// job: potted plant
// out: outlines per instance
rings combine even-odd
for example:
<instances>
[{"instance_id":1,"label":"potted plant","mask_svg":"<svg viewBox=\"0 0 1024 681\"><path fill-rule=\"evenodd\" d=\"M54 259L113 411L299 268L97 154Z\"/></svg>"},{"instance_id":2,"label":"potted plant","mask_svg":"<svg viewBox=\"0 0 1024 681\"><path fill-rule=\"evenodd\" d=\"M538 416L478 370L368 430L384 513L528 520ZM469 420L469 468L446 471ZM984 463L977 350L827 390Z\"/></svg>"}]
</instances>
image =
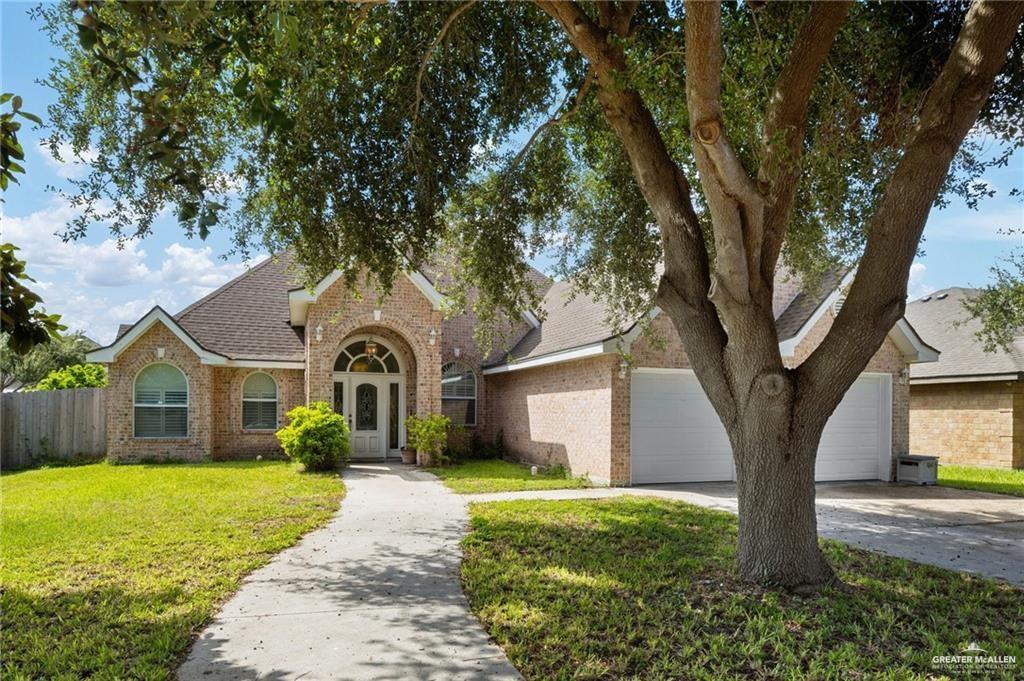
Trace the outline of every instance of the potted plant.
<instances>
[{"instance_id":1,"label":"potted plant","mask_svg":"<svg viewBox=\"0 0 1024 681\"><path fill-rule=\"evenodd\" d=\"M416 464L416 449L409 446L403 446L400 450L402 464Z\"/></svg>"},{"instance_id":2,"label":"potted plant","mask_svg":"<svg viewBox=\"0 0 1024 681\"><path fill-rule=\"evenodd\" d=\"M441 463L442 452L447 442L447 429L450 422L448 417L438 414L431 414L425 417L410 416L406 421L406 427L410 444L416 449L417 462L420 466L427 467Z\"/></svg>"}]
</instances>

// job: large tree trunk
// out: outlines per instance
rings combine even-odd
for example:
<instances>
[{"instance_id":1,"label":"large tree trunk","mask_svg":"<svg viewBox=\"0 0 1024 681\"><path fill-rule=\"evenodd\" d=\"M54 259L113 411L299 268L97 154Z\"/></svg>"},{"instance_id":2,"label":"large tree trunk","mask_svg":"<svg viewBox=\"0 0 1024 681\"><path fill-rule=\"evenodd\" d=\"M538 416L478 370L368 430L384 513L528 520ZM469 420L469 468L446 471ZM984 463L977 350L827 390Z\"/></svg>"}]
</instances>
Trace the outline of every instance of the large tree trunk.
<instances>
[{"instance_id":1,"label":"large tree trunk","mask_svg":"<svg viewBox=\"0 0 1024 681\"><path fill-rule=\"evenodd\" d=\"M535 1L564 27L571 44L590 62L603 115L622 143L637 182L661 230L665 269L655 300L677 329L699 380L730 436L737 468L740 531L738 561L740 575L748 580L792 588L817 588L835 579L818 546L814 497L814 465L821 434L828 418L903 313L909 269L930 209L955 154L982 107L1024 15L1024 2L973 2L950 57L925 100L915 129L872 217L865 251L845 305L823 342L794 370L783 368L772 310L773 278L800 177L806 118L812 87L851 3L814 3L778 78L765 119L765 159L757 173L749 172L731 146L720 100L722 58L719 2L688 2L685 19L686 93L695 159L714 238L716 260L712 268L688 182L666 146L655 120L638 91L623 85L628 69L621 39L628 37L637 2L599 3L596 21L576 2Z\"/></svg>"},{"instance_id":2,"label":"large tree trunk","mask_svg":"<svg viewBox=\"0 0 1024 681\"><path fill-rule=\"evenodd\" d=\"M738 570L741 578L754 582L793 589L813 588L833 581L833 572L821 552L818 543L815 505L814 462L821 431L804 433L798 442L790 433L789 419L779 417L777 410L791 410L793 400L786 396L770 408L760 405L746 412L730 433L735 456L739 510Z\"/></svg>"}]
</instances>

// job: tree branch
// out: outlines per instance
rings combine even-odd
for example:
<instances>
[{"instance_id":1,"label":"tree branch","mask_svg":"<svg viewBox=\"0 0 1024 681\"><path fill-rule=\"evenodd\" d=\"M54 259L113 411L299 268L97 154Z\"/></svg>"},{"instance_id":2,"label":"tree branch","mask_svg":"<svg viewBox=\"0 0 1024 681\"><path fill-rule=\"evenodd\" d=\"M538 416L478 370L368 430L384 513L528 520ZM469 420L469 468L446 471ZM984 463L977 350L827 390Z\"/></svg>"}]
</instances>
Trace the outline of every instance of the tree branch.
<instances>
[{"instance_id":1,"label":"tree branch","mask_svg":"<svg viewBox=\"0 0 1024 681\"><path fill-rule=\"evenodd\" d=\"M518 167L534 143L547 128L560 125L574 115L580 108L592 84L594 72L592 68L588 68L584 79L577 91L571 107L566 110L572 92L567 93L558 109L558 113L546 121L536 129L523 147L513 160L508 169L512 170Z\"/></svg>"},{"instance_id":2,"label":"tree branch","mask_svg":"<svg viewBox=\"0 0 1024 681\"><path fill-rule=\"evenodd\" d=\"M767 192L761 262L762 276L773 277L786 232L801 171L801 161L809 100L820 70L852 3L844 0L835 2L821 2L813 4L798 33L789 57L777 80L766 111L764 135L765 157L759 169L758 179Z\"/></svg>"},{"instance_id":3,"label":"tree branch","mask_svg":"<svg viewBox=\"0 0 1024 681\"><path fill-rule=\"evenodd\" d=\"M422 82L430 62L437 48L444 39L453 23L465 12L473 6L477 0L470 0L458 6L448 17L421 60L415 83L415 97L412 112L411 130L415 127L423 97L422 88Z\"/></svg>"},{"instance_id":4,"label":"tree branch","mask_svg":"<svg viewBox=\"0 0 1024 681\"><path fill-rule=\"evenodd\" d=\"M686 38L686 94L692 134L695 140L694 153L704 194L713 218L716 253L716 280L709 293L723 314L730 315L730 309L749 302L751 290L764 289L769 291L770 284L758 286L762 278L752 279L753 265L759 261L764 201L754 182L733 150L724 131L720 101L722 58L720 28L720 3L698 1L687 3L685 34Z\"/></svg>"},{"instance_id":5,"label":"tree branch","mask_svg":"<svg viewBox=\"0 0 1024 681\"><path fill-rule=\"evenodd\" d=\"M948 59L924 101L919 121L871 219L865 251L845 304L823 341L798 369L797 410L801 403L837 405L843 394L882 343L892 326L903 314L906 302L908 274L930 209L948 173L950 164L988 97L1024 15L1024 2L998 2L977 0L971 6Z\"/></svg>"},{"instance_id":6,"label":"tree branch","mask_svg":"<svg viewBox=\"0 0 1024 681\"><path fill-rule=\"evenodd\" d=\"M737 413L723 359L727 337L714 306L706 296L710 286L709 264L703 234L690 197L691 189L684 175L671 157L651 113L636 90L622 84L627 62L621 47L609 40L609 32L593 22L576 3L538 0L537 4L563 26L569 40L594 69L598 100L605 118L619 139L630 162L634 178L661 230L665 269L656 302L668 312L689 351L688 355L718 413L726 419L733 419Z\"/></svg>"}]
</instances>

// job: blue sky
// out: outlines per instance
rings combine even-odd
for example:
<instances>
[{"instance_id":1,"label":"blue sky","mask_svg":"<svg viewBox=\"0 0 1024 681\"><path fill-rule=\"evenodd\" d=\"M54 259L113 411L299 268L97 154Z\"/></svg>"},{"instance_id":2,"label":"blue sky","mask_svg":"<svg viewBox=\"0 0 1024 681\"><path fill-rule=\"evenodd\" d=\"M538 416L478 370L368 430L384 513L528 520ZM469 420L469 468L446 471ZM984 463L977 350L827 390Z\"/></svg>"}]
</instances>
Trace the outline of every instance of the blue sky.
<instances>
[{"instance_id":1,"label":"blue sky","mask_svg":"<svg viewBox=\"0 0 1024 681\"><path fill-rule=\"evenodd\" d=\"M118 324L133 322L156 303L173 313L243 271L247 265L238 258L222 259L230 244L225 233L216 231L205 241L188 239L171 216L156 222L153 236L118 249L104 225L95 225L83 239L66 245L56 236L74 211L44 188L48 185L60 186L83 169L72 163L60 164L37 144L46 133L27 126L19 136L26 151L26 176L4 195L2 239L18 245L49 311L60 313L69 326L105 343L112 340ZM999 229L1024 225L1024 205L1006 195L1010 188L1024 184L1024 154L1017 153L1008 167L994 170L984 178L997 190L997 196L982 203L977 212L956 201L948 209L932 211L925 231L924 252L911 271L911 298L948 286L986 284L990 267L1021 242L1021 238L1001 235ZM34 81L45 77L56 51L26 14L31 3L5 1L0 4L0 90L22 95L25 109L45 118L46 106L55 100L53 92ZM545 260L534 264L544 269Z\"/></svg>"}]
</instances>

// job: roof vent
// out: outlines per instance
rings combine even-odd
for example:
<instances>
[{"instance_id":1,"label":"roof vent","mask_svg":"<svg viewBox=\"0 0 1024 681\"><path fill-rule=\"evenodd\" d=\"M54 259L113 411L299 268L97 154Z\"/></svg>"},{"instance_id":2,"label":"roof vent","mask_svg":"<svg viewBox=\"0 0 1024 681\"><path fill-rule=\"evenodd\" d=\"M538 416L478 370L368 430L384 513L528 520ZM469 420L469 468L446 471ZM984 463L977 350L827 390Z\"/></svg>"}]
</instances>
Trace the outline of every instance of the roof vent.
<instances>
[{"instance_id":1,"label":"roof vent","mask_svg":"<svg viewBox=\"0 0 1024 681\"><path fill-rule=\"evenodd\" d=\"M921 297L921 302L927 302L931 300L932 296L929 295L922 298Z\"/></svg>"},{"instance_id":2,"label":"roof vent","mask_svg":"<svg viewBox=\"0 0 1024 681\"><path fill-rule=\"evenodd\" d=\"M838 292L838 294L831 306L832 315L838 316L841 309L847 298L848 289L843 289Z\"/></svg>"},{"instance_id":3,"label":"roof vent","mask_svg":"<svg viewBox=\"0 0 1024 681\"><path fill-rule=\"evenodd\" d=\"M948 297L948 292L944 292L937 295L934 297L938 300L942 300Z\"/></svg>"}]
</instances>

